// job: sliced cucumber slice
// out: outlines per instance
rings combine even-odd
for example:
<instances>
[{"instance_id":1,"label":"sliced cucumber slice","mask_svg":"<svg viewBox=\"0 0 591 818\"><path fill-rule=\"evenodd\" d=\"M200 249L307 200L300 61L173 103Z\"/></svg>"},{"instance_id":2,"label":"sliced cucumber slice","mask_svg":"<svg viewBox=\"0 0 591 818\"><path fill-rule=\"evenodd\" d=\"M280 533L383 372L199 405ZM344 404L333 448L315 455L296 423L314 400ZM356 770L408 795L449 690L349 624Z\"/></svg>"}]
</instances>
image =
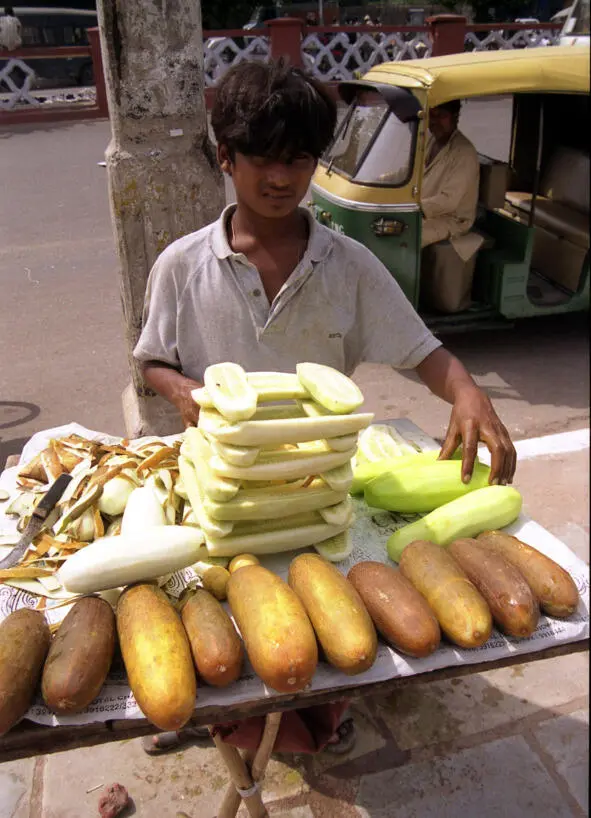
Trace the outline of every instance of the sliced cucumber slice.
<instances>
[{"instance_id":1,"label":"sliced cucumber slice","mask_svg":"<svg viewBox=\"0 0 591 818\"><path fill-rule=\"evenodd\" d=\"M319 555L328 561L333 562L338 562L344 560L351 554L353 546L347 530L321 542L316 543L314 547Z\"/></svg>"},{"instance_id":2,"label":"sliced cucumber slice","mask_svg":"<svg viewBox=\"0 0 591 818\"><path fill-rule=\"evenodd\" d=\"M253 416L256 410L258 396L256 391L250 384L242 367L235 363L225 362L207 367L204 373L204 385L216 409L226 418L231 421L246 420Z\"/></svg>"},{"instance_id":3,"label":"sliced cucumber slice","mask_svg":"<svg viewBox=\"0 0 591 818\"><path fill-rule=\"evenodd\" d=\"M340 414L347 414L355 410L362 404L364 399L360 389L350 378L332 367L313 363L301 363L296 366L296 370L299 380L316 401L333 413Z\"/></svg>"}]
</instances>

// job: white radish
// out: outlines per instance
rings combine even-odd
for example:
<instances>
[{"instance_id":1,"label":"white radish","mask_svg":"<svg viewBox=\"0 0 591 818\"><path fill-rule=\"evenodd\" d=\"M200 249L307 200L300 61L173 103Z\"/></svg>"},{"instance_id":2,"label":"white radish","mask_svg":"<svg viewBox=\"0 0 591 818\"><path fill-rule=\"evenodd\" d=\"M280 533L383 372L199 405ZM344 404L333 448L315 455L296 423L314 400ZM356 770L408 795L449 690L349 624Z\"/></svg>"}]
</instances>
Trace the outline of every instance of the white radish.
<instances>
[{"instance_id":1,"label":"white radish","mask_svg":"<svg viewBox=\"0 0 591 818\"><path fill-rule=\"evenodd\" d=\"M151 580L192 565L202 554L204 536L200 529L180 526L159 526L133 534L100 538L71 556L56 574L65 589L72 593L92 593L118 587L132 583Z\"/></svg>"},{"instance_id":2,"label":"white radish","mask_svg":"<svg viewBox=\"0 0 591 818\"><path fill-rule=\"evenodd\" d=\"M167 520L163 507L150 484L142 487L135 488L130 494L126 505L121 524L121 535L133 534L154 527L167 525Z\"/></svg>"}]
</instances>

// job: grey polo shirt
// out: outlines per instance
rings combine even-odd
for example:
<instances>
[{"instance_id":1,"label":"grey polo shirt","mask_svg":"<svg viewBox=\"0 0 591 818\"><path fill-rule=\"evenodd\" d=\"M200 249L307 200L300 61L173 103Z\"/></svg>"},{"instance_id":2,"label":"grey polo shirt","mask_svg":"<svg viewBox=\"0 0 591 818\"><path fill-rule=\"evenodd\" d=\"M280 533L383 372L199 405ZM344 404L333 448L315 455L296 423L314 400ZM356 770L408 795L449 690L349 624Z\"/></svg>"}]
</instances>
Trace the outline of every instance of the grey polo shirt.
<instances>
[{"instance_id":1,"label":"grey polo shirt","mask_svg":"<svg viewBox=\"0 0 591 818\"><path fill-rule=\"evenodd\" d=\"M319 224L307 210L303 211L310 222L309 242L303 258L270 305L257 269L242 254L232 252L225 229L234 205L230 205L217 221L172 243L156 260L147 283L142 332L133 354L138 361L161 361L179 369L187 376L202 383L204 370L211 364L227 361L237 362L247 371L294 371L298 362L308 361L326 364L350 375L361 362L384 363L400 369L414 368L440 344L415 312L394 278L374 255L362 245Z\"/></svg>"}]
</instances>

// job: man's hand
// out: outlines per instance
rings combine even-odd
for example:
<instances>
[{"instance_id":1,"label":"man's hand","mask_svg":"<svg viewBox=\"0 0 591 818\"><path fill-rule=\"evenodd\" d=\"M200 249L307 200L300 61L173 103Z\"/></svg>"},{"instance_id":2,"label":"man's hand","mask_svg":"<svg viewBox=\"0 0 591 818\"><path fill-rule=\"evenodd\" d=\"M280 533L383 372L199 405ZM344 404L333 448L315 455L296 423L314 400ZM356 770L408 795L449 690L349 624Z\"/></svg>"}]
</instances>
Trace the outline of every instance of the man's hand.
<instances>
[{"instance_id":1,"label":"man's hand","mask_svg":"<svg viewBox=\"0 0 591 818\"><path fill-rule=\"evenodd\" d=\"M453 405L449 427L440 455L440 459L450 458L461 442L463 453L462 480L468 483L472 474L479 441L484 441L491 453L490 484L506 484L511 482L516 468L516 452L507 431L494 410L489 398L476 384L459 360L443 347L439 347L426 357L416 369L418 375L434 394Z\"/></svg>"},{"instance_id":2,"label":"man's hand","mask_svg":"<svg viewBox=\"0 0 591 818\"><path fill-rule=\"evenodd\" d=\"M505 427L495 412L489 399L477 386L460 389L454 402L447 434L441 450L440 459L449 459L461 443L462 445L462 481L468 483L472 475L479 441L485 442L491 454L491 471L489 483L494 484L507 484L512 482L516 467L516 451Z\"/></svg>"},{"instance_id":3,"label":"man's hand","mask_svg":"<svg viewBox=\"0 0 591 818\"><path fill-rule=\"evenodd\" d=\"M157 361L144 364L142 371L145 382L153 389L176 407L180 413L182 421L185 427L197 425L199 414L199 406L191 396L192 390L199 388L202 384L185 376L177 370Z\"/></svg>"},{"instance_id":4,"label":"man's hand","mask_svg":"<svg viewBox=\"0 0 591 818\"><path fill-rule=\"evenodd\" d=\"M175 391L173 395L173 402L180 414L185 428L192 426L197 426L200 407L191 396L191 391L195 389L199 388L200 384L190 379L185 379L186 383L180 385Z\"/></svg>"}]
</instances>

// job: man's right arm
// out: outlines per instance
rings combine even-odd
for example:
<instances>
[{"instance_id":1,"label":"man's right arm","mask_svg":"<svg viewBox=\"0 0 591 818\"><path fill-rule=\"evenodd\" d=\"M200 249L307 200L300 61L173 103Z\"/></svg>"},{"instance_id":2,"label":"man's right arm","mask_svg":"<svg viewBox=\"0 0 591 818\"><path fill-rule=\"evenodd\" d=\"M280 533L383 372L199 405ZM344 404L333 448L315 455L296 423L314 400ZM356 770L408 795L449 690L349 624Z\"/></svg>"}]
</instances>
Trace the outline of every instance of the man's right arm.
<instances>
[{"instance_id":1,"label":"man's right arm","mask_svg":"<svg viewBox=\"0 0 591 818\"><path fill-rule=\"evenodd\" d=\"M185 427L197 425L199 413L199 406L191 396L191 391L204 385L185 376L175 368L159 361L147 361L142 364L142 374L147 385L177 408L180 414Z\"/></svg>"}]
</instances>

